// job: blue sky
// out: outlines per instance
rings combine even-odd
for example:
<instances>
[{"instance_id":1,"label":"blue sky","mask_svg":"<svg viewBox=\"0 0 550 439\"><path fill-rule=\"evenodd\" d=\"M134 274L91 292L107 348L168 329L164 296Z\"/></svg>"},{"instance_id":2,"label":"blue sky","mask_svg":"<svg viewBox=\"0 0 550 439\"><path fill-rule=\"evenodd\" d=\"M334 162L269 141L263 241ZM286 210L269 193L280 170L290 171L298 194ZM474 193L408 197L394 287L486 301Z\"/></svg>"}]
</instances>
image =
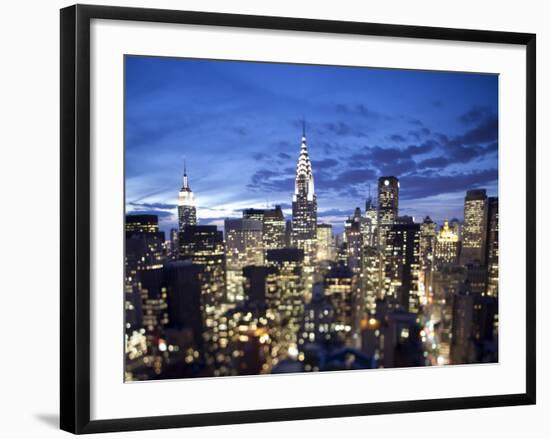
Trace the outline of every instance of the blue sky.
<instances>
[{"instance_id":1,"label":"blue sky","mask_svg":"<svg viewBox=\"0 0 550 439\"><path fill-rule=\"evenodd\" d=\"M378 176L395 174L401 181L400 214L413 215L418 221L427 214L440 223L446 218L463 217L463 198L467 189L485 187L490 195L497 195L498 161L498 79L497 75L361 68L126 56L125 61L125 128L126 212L156 213L164 230L176 226L176 202L182 179L184 159L187 163L190 186L196 195L200 223L222 225L224 217L239 217L243 208L281 204L289 219L295 168L299 152L302 120L306 120L308 142L318 200L319 222L331 222L340 231L345 219L357 205L363 209L370 185L374 194Z\"/></svg>"}]
</instances>

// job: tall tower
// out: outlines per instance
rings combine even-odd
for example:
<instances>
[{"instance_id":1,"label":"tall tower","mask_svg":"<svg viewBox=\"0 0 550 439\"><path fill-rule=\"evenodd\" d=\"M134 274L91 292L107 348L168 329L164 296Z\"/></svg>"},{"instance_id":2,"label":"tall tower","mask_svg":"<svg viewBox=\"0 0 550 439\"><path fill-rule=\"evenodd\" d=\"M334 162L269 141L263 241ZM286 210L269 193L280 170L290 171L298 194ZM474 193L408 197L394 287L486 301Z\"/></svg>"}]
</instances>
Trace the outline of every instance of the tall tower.
<instances>
[{"instance_id":1,"label":"tall tower","mask_svg":"<svg viewBox=\"0 0 550 439\"><path fill-rule=\"evenodd\" d=\"M183 233L186 226L197 225L196 204L193 193L189 186L185 163L184 166L183 185L179 193L178 202L179 233Z\"/></svg>"},{"instance_id":2,"label":"tall tower","mask_svg":"<svg viewBox=\"0 0 550 439\"><path fill-rule=\"evenodd\" d=\"M485 189L476 189L472 190L468 190L465 198L464 207L464 221L462 233L462 241L461 260L462 264L466 264L478 261L481 265L485 265L487 228L487 197Z\"/></svg>"},{"instance_id":3,"label":"tall tower","mask_svg":"<svg viewBox=\"0 0 550 439\"><path fill-rule=\"evenodd\" d=\"M397 221L398 214L399 194L399 190L400 186L398 178L391 176L387 176L385 177L380 177L378 183L378 238L378 242L381 248L384 248L387 233Z\"/></svg>"},{"instance_id":4,"label":"tall tower","mask_svg":"<svg viewBox=\"0 0 550 439\"><path fill-rule=\"evenodd\" d=\"M308 152L305 133L305 125L304 125L299 158L297 163L295 183L295 191L293 196L292 211L292 245L296 247L304 250L304 266L312 265L315 255L316 239L317 217L317 205L316 196L314 190L314 183L311 164Z\"/></svg>"}]
</instances>

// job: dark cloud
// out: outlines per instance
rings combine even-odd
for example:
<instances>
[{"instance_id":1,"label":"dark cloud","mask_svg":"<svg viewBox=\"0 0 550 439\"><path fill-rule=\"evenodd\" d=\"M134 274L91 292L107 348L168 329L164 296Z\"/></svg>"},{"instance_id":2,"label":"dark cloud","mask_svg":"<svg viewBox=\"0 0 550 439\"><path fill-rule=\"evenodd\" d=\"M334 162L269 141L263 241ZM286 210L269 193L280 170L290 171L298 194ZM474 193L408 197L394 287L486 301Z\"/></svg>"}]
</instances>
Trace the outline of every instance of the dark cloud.
<instances>
[{"instance_id":1,"label":"dark cloud","mask_svg":"<svg viewBox=\"0 0 550 439\"><path fill-rule=\"evenodd\" d=\"M399 176L411 173L416 171L417 167L416 162L409 158L404 159L399 159L381 166L380 169L381 174L386 175L394 175Z\"/></svg>"},{"instance_id":2,"label":"dark cloud","mask_svg":"<svg viewBox=\"0 0 550 439\"><path fill-rule=\"evenodd\" d=\"M358 115L367 119L376 120L380 119L382 115L379 112L372 110L363 104L347 105L349 104L337 104L335 108L337 112L344 114L351 115Z\"/></svg>"},{"instance_id":3,"label":"dark cloud","mask_svg":"<svg viewBox=\"0 0 550 439\"><path fill-rule=\"evenodd\" d=\"M346 136L363 137L367 137L366 133L359 129L352 127L351 125L341 121L336 122L328 122L323 125L323 129L329 132L338 136Z\"/></svg>"},{"instance_id":4,"label":"dark cloud","mask_svg":"<svg viewBox=\"0 0 550 439\"><path fill-rule=\"evenodd\" d=\"M426 154L432 151L438 146L437 142L430 140L418 145L410 145L404 148L383 148L378 146L372 147L365 147L361 153L354 154L350 157L349 164L351 166L359 166L362 164L368 164L371 166L380 166L391 165L398 161L406 161L411 160L414 156Z\"/></svg>"},{"instance_id":5,"label":"dark cloud","mask_svg":"<svg viewBox=\"0 0 550 439\"><path fill-rule=\"evenodd\" d=\"M390 140L394 142L404 142L407 140L402 135L398 134L394 134L390 136Z\"/></svg>"},{"instance_id":6,"label":"dark cloud","mask_svg":"<svg viewBox=\"0 0 550 439\"><path fill-rule=\"evenodd\" d=\"M338 165L338 161L334 159L328 158L320 160L313 160L312 162L312 166L314 170L320 170L330 168L332 168Z\"/></svg>"},{"instance_id":7,"label":"dark cloud","mask_svg":"<svg viewBox=\"0 0 550 439\"><path fill-rule=\"evenodd\" d=\"M476 127L468 131L457 139L459 141L465 144L469 144L484 143L493 142L498 140L498 119L496 115L492 115L482 120Z\"/></svg>"},{"instance_id":8,"label":"dark cloud","mask_svg":"<svg viewBox=\"0 0 550 439\"><path fill-rule=\"evenodd\" d=\"M414 118L410 118L408 121L410 124L418 126L423 126L423 122L421 120Z\"/></svg>"},{"instance_id":9,"label":"dark cloud","mask_svg":"<svg viewBox=\"0 0 550 439\"><path fill-rule=\"evenodd\" d=\"M236 127L232 129L240 136L246 136L248 134L248 130L246 128L242 127Z\"/></svg>"},{"instance_id":10,"label":"dark cloud","mask_svg":"<svg viewBox=\"0 0 550 439\"><path fill-rule=\"evenodd\" d=\"M281 151L278 155L278 157L284 160L288 160L292 158L291 157L289 154L282 152Z\"/></svg>"},{"instance_id":11,"label":"dark cloud","mask_svg":"<svg viewBox=\"0 0 550 439\"><path fill-rule=\"evenodd\" d=\"M465 192L469 189L483 187L498 180L498 169L488 169L490 170L473 171L468 173L464 172L447 175L442 175L438 173L431 175L416 175L404 176L400 178L401 186L400 196L404 199L415 199L433 196L446 193L459 192Z\"/></svg>"},{"instance_id":12,"label":"dark cloud","mask_svg":"<svg viewBox=\"0 0 550 439\"><path fill-rule=\"evenodd\" d=\"M157 202L151 203L129 202L128 204L134 207L136 207L142 209L163 209L167 210L174 209L178 206L175 204L163 203Z\"/></svg>"},{"instance_id":13,"label":"dark cloud","mask_svg":"<svg viewBox=\"0 0 550 439\"><path fill-rule=\"evenodd\" d=\"M255 159L253 160L259 161L263 160L269 157L267 154L263 153L255 153L251 156Z\"/></svg>"},{"instance_id":14,"label":"dark cloud","mask_svg":"<svg viewBox=\"0 0 550 439\"><path fill-rule=\"evenodd\" d=\"M154 215L158 216L159 219L163 219L171 216L173 214L170 212L162 210L146 209L139 209L130 212L126 212L129 214L142 215Z\"/></svg>"},{"instance_id":15,"label":"dark cloud","mask_svg":"<svg viewBox=\"0 0 550 439\"><path fill-rule=\"evenodd\" d=\"M464 113L459 116L459 121L464 124L467 125L477 124L491 115L491 111L488 107L480 106L474 106L468 111Z\"/></svg>"},{"instance_id":16,"label":"dark cloud","mask_svg":"<svg viewBox=\"0 0 550 439\"><path fill-rule=\"evenodd\" d=\"M450 164L448 159L446 157L440 156L439 157L435 157L422 160L421 161L417 163L417 169L420 170L428 168L439 169L443 169L448 165Z\"/></svg>"}]
</instances>

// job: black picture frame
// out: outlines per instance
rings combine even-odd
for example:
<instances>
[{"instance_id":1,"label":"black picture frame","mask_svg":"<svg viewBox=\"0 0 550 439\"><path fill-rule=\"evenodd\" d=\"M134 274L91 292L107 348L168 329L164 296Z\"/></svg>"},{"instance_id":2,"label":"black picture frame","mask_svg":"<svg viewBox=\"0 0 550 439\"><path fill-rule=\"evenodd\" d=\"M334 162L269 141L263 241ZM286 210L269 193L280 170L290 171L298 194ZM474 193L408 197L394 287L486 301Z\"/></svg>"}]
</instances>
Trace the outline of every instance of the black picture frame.
<instances>
[{"instance_id":1,"label":"black picture frame","mask_svg":"<svg viewBox=\"0 0 550 439\"><path fill-rule=\"evenodd\" d=\"M536 147L536 40L535 34L337 21L282 17L276 17L102 6L76 5L61 10L61 60L60 64L61 106L61 213L61 274L60 425L62 429L76 434L261 422L446 410L536 404L536 317L535 313L536 289L536 178L535 169ZM527 223L526 274L526 392L515 394L375 403L307 407L215 413L188 414L120 419L90 420L90 136L90 23L92 19L120 20L314 32L509 44L526 46L526 144L527 164L526 219Z\"/></svg>"}]
</instances>

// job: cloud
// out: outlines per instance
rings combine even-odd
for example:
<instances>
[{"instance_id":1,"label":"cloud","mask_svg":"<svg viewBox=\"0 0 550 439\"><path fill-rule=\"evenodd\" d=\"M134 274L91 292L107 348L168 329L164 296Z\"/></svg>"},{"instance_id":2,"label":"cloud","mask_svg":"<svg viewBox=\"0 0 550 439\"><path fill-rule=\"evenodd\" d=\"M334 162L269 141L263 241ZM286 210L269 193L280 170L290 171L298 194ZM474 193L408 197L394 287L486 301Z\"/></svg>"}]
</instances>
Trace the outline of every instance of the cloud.
<instances>
[{"instance_id":1,"label":"cloud","mask_svg":"<svg viewBox=\"0 0 550 439\"><path fill-rule=\"evenodd\" d=\"M464 124L467 125L477 124L492 114L489 108L484 106L473 106L470 110L464 113L459 116L459 121Z\"/></svg>"},{"instance_id":2,"label":"cloud","mask_svg":"<svg viewBox=\"0 0 550 439\"><path fill-rule=\"evenodd\" d=\"M283 152L280 152L278 155L278 157L284 160L290 160L291 158L292 157L288 154Z\"/></svg>"},{"instance_id":3,"label":"cloud","mask_svg":"<svg viewBox=\"0 0 550 439\"><path fill-rule=\"evenodd\" d=\"M169 210L174 209L178 206L176 204L164 203L157 202L149 203L129 202L128 204L134 207L136 207L140 209L156 209Z\"/></svg>"},{"instance_id":4,"label":"cloud","mask_svg":"<svg viewBox=\"0 0 550 439\"><path fill-rule=\"evenodd\" d=\"M398 134L394 134L390 136L390 140L394 142L404 142L407 140L402 135Z\"/></svg>"},{"instance_id":5,"label":"cloud","mask_svg":"<svg viewBox=\"0 0 550 439\"><path fill-rule=\"evenodd\" d=\"M442 156L437 156L439 157L434 157L425 159L417 163L417 169L433 168L438 169L442 169L449 165L450 163L448 159Z\"/></svg>"},{"instance_id":6,"label":"cloud","mask_svg":"<svg viewBox=\"0 0 550 439\"><path fill-rule=\"evenodd\" d=\"M334 159L328 158L320 160L313 160L312 163L312 167L314 172L317 170L332 168L338 165L338 161Z\"/></svg>"},{"instance_id":7,"label":"cloud","mask_svg":"<svg viewBox=\"0 0 550 439\"><path fill-rule=\"evenodd\" d=\"M367 134L361 130L353 127L351 125L341 121L336 122L328 122L323 124L323 129L329 132L338 136L367 137Z\"/></svg>"},{"instance_id":8,"label":"cloud","mask_svg":"<svg viewBox=\"0 0 550 439\"><path fill-rule=\"evenodd\" d=\"M144 210L138 209L140 210L136 210L128 211L127 214L130 215L134 214L137 215L155 215L159 217L159 220L165 218L172 217L173 213L168 211L161 210L147 209L142 209Z\"/></svg>"},{"instance_id":9,"label":"cloud","mask_svg":"<svg viewBox=\"0 0 550 439\"><path fill-rule=\"evenodd\" d=\"M384 166L394 164L398 161L406 161L411 160L414 156L426 154L432 152L438 145L438 143L432 140L430 140L418 145L410 145L404 148L384 148L379 146L369 147L364 147L361 153L357 153L350 156L349 165L352 166L370 165L379 166Z\"/></svg>"},{"instance_id":10,"label":"cloud","mask_svg":"<svg viewBox=\"0 0 550 439\"><path fill-rule=\"evenodd\" d=\"M498 169L489 169L486 170L456 173L447 175L435 174L431 176L425 175L416 175L404 176L400 178L401 186L400 198L409 199L423 198L446 193L459 192L466 192L466 190L473 188L479 188L497 181L498 179Z\"/></svg>"},{"instance_id":11,"label":"cloud","mask_svg":"<svg viewBox=\"0 0 550 439\"><path fill-rule=\"evenodd\" d=\"M382 115L379 112L372 110L363 104L347 105L349 104L336 104L335 108L337 112L348 115L357 115L370 120L376 120L380 119Z\"/></svg>"},{"instance_id":12,"label":"cloud","mask_svg":"<svg viewBox=\"0 0 550 439\"><path fill-rule=\"evenodd\" d=\"M497 141L498 137L498 119L496 115L492 115L487 117L483 120L474 128L468 131L457 139L459 141L465 144L485 143Z\"/></svg>"}]
</instances>

